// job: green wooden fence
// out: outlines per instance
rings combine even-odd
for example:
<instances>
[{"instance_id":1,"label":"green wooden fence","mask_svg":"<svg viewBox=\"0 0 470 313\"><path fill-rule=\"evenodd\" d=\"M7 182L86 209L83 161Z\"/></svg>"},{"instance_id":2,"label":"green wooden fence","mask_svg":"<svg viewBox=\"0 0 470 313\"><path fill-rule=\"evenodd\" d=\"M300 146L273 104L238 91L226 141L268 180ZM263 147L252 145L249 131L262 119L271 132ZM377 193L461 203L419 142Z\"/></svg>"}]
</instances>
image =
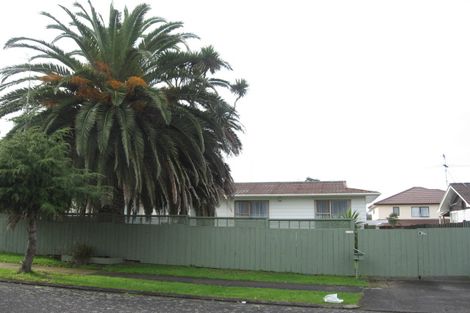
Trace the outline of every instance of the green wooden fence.
<instances>
[{"instance_id":1,"label":"green wooden fence","mask_svg":"<svg viewBox=\"0 0 470 313\"><path fill-rule=\"evenodd\" d=\"M302 224L295 223L285 226L273 225L265 220L240 220L234 219L229 223L224 223L217 219L202 219L186 218L186 222L180 219L176 222L168 219L168 223L157 221L142 224L118 223L68 219L62 222L41 221L38 226L38 254L68 254L75 243L86 243L94 247L98 255L116 257L148 263L180 265L189 265L205 267L302 273L313 274L354 275L353 252L354 237L349 228L323 228L328 222L318 221L316 228L308 228ZM26 245L26 232L24 223L19 223L14 231L5 229L7 220L5 216L0 216L0 251L24 253ZM352 225L348 220L345 225ZM339 220L334 224L338 226Z\"/></svg>"},{"instance_id":2,"label":"green wooden fence","mask_svg":"<svg viewBox=\"0 0 470 313\"><path fill-rule=\"evenodd\" d=\"M86 243L94 247L98 255L116 257L148 263L199 266L204 267L302 273L311 274L354 275L353 256L354 236L351 232L350 221L281 221L260 219L250 220L216 218L156 217L152 220L140 219L125 220L95 219L74 217L58 221L40 221L38 236L38 254L68 254L75 243ZM418 278L446 276L470 276L470 228L425 228L421 229L359 230L358 238L359 248L365 255L359 266L360 274L365 276ZM19 223L14 230L6 230L7 217L0 215L0 251L23 253L26 247L26 231L24 223Z\"/></svg>"},{"instance_id":3,"label":"green wooden fence","mask_svg":"<svg viewBox=\"0 0 470 313\"><path fill-rule=\"evenodd\" d=\"M366 254L360 265L360 274L370 276L393 277L407 277L418 278L450 276L470 276L470 228L425 228L421 229L366 230L359 230L359 249Z\"/></svg>"}]
</instances>

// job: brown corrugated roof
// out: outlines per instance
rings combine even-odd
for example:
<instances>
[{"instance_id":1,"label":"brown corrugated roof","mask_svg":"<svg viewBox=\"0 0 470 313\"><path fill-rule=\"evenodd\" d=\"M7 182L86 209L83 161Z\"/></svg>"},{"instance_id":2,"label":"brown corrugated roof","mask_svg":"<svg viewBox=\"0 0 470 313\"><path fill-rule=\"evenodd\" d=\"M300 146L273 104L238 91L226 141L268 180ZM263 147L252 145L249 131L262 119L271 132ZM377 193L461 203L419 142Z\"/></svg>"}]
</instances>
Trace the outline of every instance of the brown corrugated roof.
<instances>
[{"instance_id":1,"label":"brown corrugated roof","mask_svg":"<svg viewBox=\"0 0 470 313\"><path fill-rule=\"evenodd\" d=\"M450 185L466 202L470 204L470 183L451 183Z\"/></svg>"},{"instance_id":2,"label":"brown corrugated roof","mask_svg":"<svg viewBox=\"0 0 470 313\"><path fill-rule=\"evenodd\" d=\"M347 194L361 194L365 193L378 194L378 192L352 188L348 188L345 181L315 181L313 182L259 182L239 183L235 183L235 195L270 195L303 194L307 195L312 194L338 194L342 193Z\"/></svg>"},{"instance_id":3,"label":"brown corrugated roof","mask_svg":"<svg viewBox=\"0 0 470 313\"><path fill-rule=\"evenodd\" d=\"M438 189L429 189L421 187L413 187L409 189L377 202L373 205L380 205L403 204L439 204L444 196L445 191Z\"/></svg>"}]
</instances>

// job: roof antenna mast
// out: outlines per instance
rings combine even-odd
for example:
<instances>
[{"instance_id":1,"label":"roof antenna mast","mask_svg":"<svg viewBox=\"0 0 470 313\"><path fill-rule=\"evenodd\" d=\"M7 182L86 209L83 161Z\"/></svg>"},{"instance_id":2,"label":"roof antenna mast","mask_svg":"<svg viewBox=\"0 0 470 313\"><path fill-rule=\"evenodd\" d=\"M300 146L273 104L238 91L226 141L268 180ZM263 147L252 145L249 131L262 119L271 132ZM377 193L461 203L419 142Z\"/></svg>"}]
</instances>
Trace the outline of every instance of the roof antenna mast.
<instances>
[{"instance_id":1,"label":"roof antenna mast","mask_svg":"<svg viewBox=\"0 0 470 313\"><path fill-rule=\"evenodd\" d=\"M444 153L442 156L443 156L443 165L445 173L445 175L446 189L448 186L448 166L446 161L446 157Z\"/></svg>"}]
</instances>

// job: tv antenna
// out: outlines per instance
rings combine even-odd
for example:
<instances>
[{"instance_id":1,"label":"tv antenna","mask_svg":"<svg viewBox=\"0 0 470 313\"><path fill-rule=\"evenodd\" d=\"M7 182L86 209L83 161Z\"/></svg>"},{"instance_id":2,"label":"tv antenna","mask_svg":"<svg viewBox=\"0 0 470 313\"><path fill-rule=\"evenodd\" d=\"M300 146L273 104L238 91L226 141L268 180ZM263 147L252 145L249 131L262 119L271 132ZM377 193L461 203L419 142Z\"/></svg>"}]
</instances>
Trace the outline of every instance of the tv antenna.
<instances>
[{"instance_id":1,"label":"tv antenna","mask_svg":"<svg viewBox=\"0 0 470 313\"><path fill-rule=\"evenodd\" d=\"M445 154L441 155L443 156L443 164L445 175L446 189L448 185L448 167Z\"/></svg>"}]
</instances>

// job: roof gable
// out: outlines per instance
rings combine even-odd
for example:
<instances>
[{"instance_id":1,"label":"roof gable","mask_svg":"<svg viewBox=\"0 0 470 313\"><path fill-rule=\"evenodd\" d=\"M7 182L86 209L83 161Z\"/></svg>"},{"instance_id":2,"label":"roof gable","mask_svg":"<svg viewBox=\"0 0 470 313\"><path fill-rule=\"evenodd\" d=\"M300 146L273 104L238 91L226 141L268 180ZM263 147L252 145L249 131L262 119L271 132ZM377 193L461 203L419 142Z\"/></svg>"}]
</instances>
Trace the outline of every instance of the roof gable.
<instances>
[{"instance_id":1,"label":"roof gable","mask_svg":"<svg viewBox=\"0 0 470 313\"><path fill-rule=\"evenodd\" d=\"M463 200L469 204L470 204L470 183L451 183L450 185Z\"/></svg>"},{"instance_id":2,"label":"roof gable","mask_svg":"<svg viewBox=\"0 0 470 313\"><path fill-rule=\"evenodd\" d=\"M438 211L441 216L443 216L449 212L453 202L455 195L462 199L465 203L468 208L470 205L470 183L451 183L448 188L439 206Z\"/></svg>"},{"instance_id":3,"label":"roof gable","mask_svg":"<svg viewBox=\"0 0 470 313\"><path fill-rule=\"evenodd\" d=\"M405 204L439 204L444 196L445 192L444 190L436 189L429 189L421 187L413 187L411 188L377 202L373 205L382 205Z\"/></svg>"}]
</instances>

